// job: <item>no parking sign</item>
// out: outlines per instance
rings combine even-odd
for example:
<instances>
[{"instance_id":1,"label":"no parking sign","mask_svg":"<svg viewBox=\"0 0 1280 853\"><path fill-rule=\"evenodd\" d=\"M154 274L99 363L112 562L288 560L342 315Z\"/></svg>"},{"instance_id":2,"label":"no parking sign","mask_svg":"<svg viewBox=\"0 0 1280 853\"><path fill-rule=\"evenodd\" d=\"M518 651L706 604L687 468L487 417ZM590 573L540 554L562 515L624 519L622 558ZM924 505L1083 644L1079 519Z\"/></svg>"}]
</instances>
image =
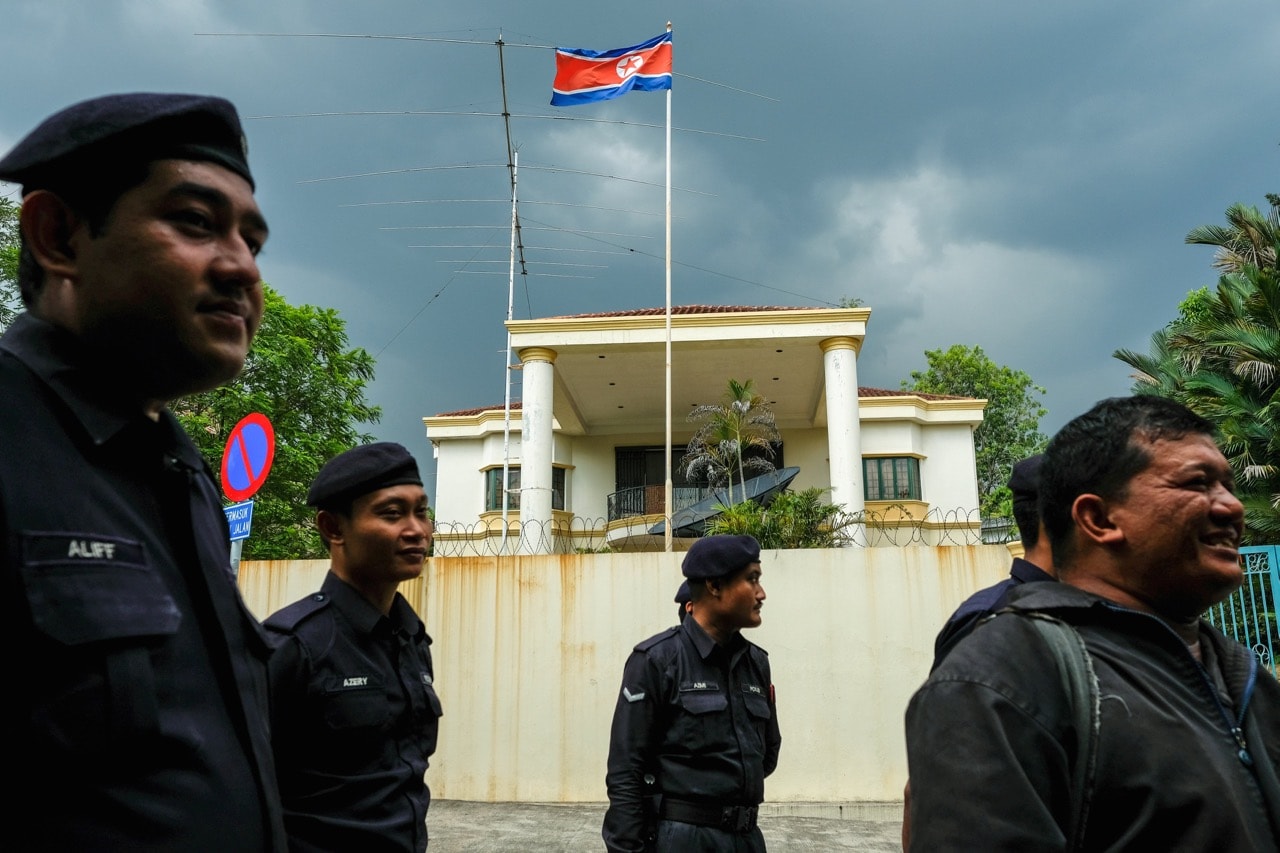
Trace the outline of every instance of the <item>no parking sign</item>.
<instances>
[{"instance_id":1,"label":"no parking sign","mask_svg":"<svg viewBox=\"0 0 1280 853\"><path fill-rule=\"evenodd\" d=\"M244 417L232 430L225 445L221 468L222 487L228 498L235 502L245 501L258 491L265 481L274 459L275 443L274 429L265 415L255 412Z\"/></svg>"}]
</instances>

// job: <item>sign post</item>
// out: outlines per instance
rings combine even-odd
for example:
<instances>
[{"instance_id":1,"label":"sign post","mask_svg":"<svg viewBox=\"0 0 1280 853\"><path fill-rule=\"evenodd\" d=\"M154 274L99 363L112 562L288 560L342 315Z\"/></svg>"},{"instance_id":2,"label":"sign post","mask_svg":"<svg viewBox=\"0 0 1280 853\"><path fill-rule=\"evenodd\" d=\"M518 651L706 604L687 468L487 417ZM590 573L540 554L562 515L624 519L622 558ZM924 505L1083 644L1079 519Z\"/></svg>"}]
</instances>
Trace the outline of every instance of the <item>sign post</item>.
<instances>
[{"instance_id":1,"label":"sign post","mask_svg":"<svg viewBox=\"0 0 1280 853\"><path fill-rule=\"evenodd\" d=\"M249 500L264 484L274 459L275 443L274 429L265 415L254 412L242 418L230 432L224 450L221 466L222 487L227 497L237 503L223 509L228 521L231 544L231 566L233 574L237 574L244 541L249 537L252 518L253 501Z\"/></svg>"}]
</instances>

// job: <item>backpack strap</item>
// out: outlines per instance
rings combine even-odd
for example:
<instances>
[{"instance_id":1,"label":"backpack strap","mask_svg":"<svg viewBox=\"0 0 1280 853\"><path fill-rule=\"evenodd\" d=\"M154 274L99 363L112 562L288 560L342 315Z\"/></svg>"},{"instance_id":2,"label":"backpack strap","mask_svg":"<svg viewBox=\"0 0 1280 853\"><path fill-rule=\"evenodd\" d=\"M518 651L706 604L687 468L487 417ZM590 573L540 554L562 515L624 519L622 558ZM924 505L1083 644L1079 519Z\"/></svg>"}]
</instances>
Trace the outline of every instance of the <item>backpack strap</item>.
<instances>
[{"instance_id":1,"label":"backpack strap","mask_svg":"<svg viewBox=\"0 0 1280 853\"><path fill-rule=\"evenodd\" d=\"M1073 768L1070 824L1067 828L1067 851L1077 851L1082 849L1094 787L1098 743L1101 724L1100 691L1092 660L1082 637L1071 625L1043 612L1008 609L1007 613L1014 613L1028 619L1030 624L1045 642L1054 658L1055 668L1062 680L1065 695L1070 696L1077 737L1077 753Z\"/></svg>"}]
</instances>

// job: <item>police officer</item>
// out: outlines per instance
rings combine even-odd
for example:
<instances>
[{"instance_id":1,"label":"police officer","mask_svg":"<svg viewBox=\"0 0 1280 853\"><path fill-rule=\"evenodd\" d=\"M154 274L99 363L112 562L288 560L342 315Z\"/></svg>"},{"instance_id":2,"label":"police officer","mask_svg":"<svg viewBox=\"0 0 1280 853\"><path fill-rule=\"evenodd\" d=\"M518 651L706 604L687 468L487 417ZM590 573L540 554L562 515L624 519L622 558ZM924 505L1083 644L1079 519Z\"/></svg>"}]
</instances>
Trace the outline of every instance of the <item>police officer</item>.
<instances>
[{"instance_id":1,"label":"police officer","mask_svg":"<svg viewBox=\"0 0 1280 853\"><path fill-rule=\"evenodd\" d=\"M0 527L0 633L10 688L0 718L13 747L6 756L8 841L28 850L249 851L283 850L284 837L267 727L266 638L241 602L229 566L228 532L212 474L165 404L177 397L214 388L238 375L260 320L264 301L255 257L268 231L255 200L240 121L230 102L205 96L137 93L94 98L50 116L0 160L0 179L22 184L19 285L25 308L0 341Z\"/></svg>"},{"instance_id":2,"label":"police officer","mask_svg":"<svg viewBox=\"0 0 1280 853\"><path fill-rule=\"evenodd\" d=\"M606 781L610 802L601 832L610 853L626 851L765 851L764 841L757 824L757 807L763 798L764 780L775 768L781 742L767 654L741 636L740 630L760 625L764 594L758 542L749 536L715 536L699 539L689 550L682 565L691 593L691 618L637 645L627 662L613 721ZM656 827L645 826L646 775L653 776L661 797Z\"/></svg>"},{"instance_id":3,"label":"police officer","mask_svg":"<svg viewBox=\"0 0 1280 853\"><path fill-rule=\"evenodd\" d=\"M402 445L384 442L356 447L327 462L309 490L308 503L317 507L316 525L330 552L330 570L319 592L277 612L264 623L280 643L270 662L274 743L290 847L294 851L424 851L428 843L425 819L430 797L423 775L435 750L441 706L434 689L429 635L408 602L396 590L400 583L420 576L432 539L432 524L416 462Z\"/></svg>"},{"instance_id":4,"label":"police officer","mask_svg":"<svg viewBox=\"0 0 1280 853\"><path fill-rule=\"evenodd\" d=\"M673 601L678 604L678 618L679 622L683 622L686 618L688 614L689 603L691 598L689 583L686 579L678 588Z\"/></svg>"}]
</instances>

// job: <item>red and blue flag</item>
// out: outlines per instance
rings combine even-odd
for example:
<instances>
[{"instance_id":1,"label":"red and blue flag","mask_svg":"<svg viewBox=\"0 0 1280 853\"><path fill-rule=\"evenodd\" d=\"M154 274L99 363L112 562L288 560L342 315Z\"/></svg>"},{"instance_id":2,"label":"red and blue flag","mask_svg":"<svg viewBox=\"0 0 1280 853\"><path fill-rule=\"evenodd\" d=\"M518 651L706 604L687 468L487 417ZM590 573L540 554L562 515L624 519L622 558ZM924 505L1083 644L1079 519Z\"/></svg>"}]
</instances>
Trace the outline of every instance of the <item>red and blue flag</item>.
<instances>
[{"instance_id":1,"label":"red and blue flag","mask_svg":"<svg viewBox=\"0 0 1280 853\"><path fill-rule=\"evenodd\" d=\"M672 85L672 33L666 32L639 45L600 52L585 49L556 48L556 69L551 104L555 106L570 106L613 99L633 90L644 91L670 90Z\"/></svg>"}]
</instances>

